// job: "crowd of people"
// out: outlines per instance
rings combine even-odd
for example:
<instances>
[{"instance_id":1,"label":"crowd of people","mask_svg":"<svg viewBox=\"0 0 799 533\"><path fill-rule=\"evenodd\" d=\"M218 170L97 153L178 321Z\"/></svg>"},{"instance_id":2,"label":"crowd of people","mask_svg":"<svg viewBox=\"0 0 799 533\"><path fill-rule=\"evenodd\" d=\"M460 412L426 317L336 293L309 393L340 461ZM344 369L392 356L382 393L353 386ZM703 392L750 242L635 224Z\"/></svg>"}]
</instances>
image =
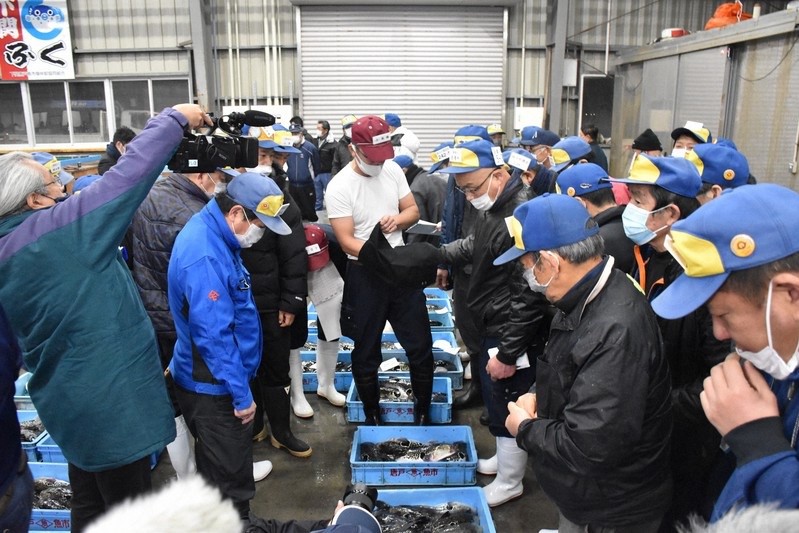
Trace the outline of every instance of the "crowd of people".
<instances>
[{"instance_id":1,"label":"crowd of people","mask_svg":"<svg viewBox=\"0 0 799 533\"><path fill-rule=\"evenodd\" d=\"M70 177L51 154L13 152L0 157L0 530L27 531L31 505L31 476L17 439L12 386L21 366L34 373L27 387L42 421L67 458L72 489L72 531L83 532L119 502L152 491L149 455L166 447L179 480L199 474L221 493L246 531L313 531L328 528L328 521L282 525L255 516L249 508L257 483L273 470L270 461L253 462L253 443L264 440L300 459L313 455L312 447L292 433L291 416L314 416L303 391L300 352L308 337L307 304L312 301L317 311L317 395L338 408L345 402L333 383L340 336L353 338L352 374L368 425L382 425L378 383L382 333L388 322L408 355L416 425L428 423L434 371L433 346L423 288L430 283L452 291L455 319L471 379L453 407L485 406L481 420L495 438L496 450L483 450L476 470L495 479L482 489L492 508L522 496L525 469L531 464L539 484L559 510L559 531L669 532L695 515L716 522L733 510L764 503L791 510L799 506L798 404L799 356L799 192L755 180L743 153L695 121L673 130L669 153L649 128L632 142L633 157L623 176L611 177L596 126L584 125L579 136L561 137L541 127L527 126L507 143L501 125L464 125L430 152L431 168L418 165L419 139L395 113L341 118L342 136L336 141L325 119L309 135L300 116L287 126L251 127L244 133L258 140L257 166L159 176L186 132L211 122L199 105L183 104L164 110L137 135L121 127L108 147L100 177L81 177L64 192ZM420 220L439 225L435 232L413 231Z\"/></svg>"}]
</instances>

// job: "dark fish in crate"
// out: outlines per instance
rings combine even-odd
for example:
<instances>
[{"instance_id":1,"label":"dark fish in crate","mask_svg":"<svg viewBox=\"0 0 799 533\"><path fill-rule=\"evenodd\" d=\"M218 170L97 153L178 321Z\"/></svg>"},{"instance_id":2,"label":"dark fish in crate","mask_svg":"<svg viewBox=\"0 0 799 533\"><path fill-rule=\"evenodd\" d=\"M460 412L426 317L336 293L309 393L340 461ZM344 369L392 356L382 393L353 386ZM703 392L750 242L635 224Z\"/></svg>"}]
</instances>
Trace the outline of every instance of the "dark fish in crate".
<instances>
[{"instance_id":1,"label":"dark fish in crate","mask_svg":"<svg viewBox=\"0 0 799 533\"><path fill-rule=\"evenodd\" d=\"M341 342L340 341L339 346L340 351L351 351L355 348L353 343L345 342Z\"/></svg>"},{"instance_id":2,"label":"dark fish in crate","mask_svg":"<svg viewBox=\"0 0 799 533\"><path fill-rule=\"evenodd\" d=\"M432 327L443 327L444 325L444 323L440 321L431 319L430 321L429 319L429 325Z\"/></svg>"},{"instance_id":3,"label":"dark fish in crate","mask_svg":"<svg viewBox=\"0 0 799 533\"><path fill-rule=\"evenodd\" d=\"M304 361L303 360L302 365L303 372L311 372L315 373L316 371L316 362L314 361Z\"/></svg>"},{"instance_id":4,"label":"dark fish in crate","mask_svg":"<svg viewBox=\"0 0 799 533\"><path fill-rule=\"evenodd\" d=\"M437 462L446 461L457 456L459 450L456 445L452 444L440 443L442 444L434 444L427 447L422 458L425 462Z\"/></svg>"},{"instance_id":5,"label":"dark fish in crate","mask_svg":"<svg viewBox=\"0 0 799 533\"><path fill-rule=\"evenodd\" d=\"M47 489L55 487L64 488L70 486L69 482L50 477L42 477L34 479L34 489L37 493Z\"/></svg>"},{"instance_id":6,"label":"dark fish in crate","mask_svg":"<svg viewBox=\"0 0 799 533\"><path fill-rule=\"evenodd\" d=\"M397 401L403 402L412 401L413 396L410 382L406 380L401 380L394 378L392 378L386 381L380 383L380 401L398 402Z\"/></svg>"},{"instance_id":7,"label":"dark fish in crate","mask_svg":"<svg viewBox=\"0 0 799 533\"><path fill-rule=\"evenodd\" d=\"M35 493L34 498L33 507L39 509L47 509L66 510L70 509L72 494L71 486L67 481L46 477L34 479L34 489Z\"/></svg>"},{"instance_id":8,"label":"dark fish in crate","mask_svg":"<svg viewBox=\"0 0 799 533\"><path fill-rule=\"evenodd\" d=\"M340 361L336 363L336 372L351 372L352 367L351 363L348 363Z\"/></svg>"},{"instance_id":9,"label":"dark fish in crate","mask_svg":"<svg viewBox=\"0 0 799 533\"><path fill-rule=\"evenodd\" d=\"M306 351L315 351L317 346L317 344L312 342L305 342L303 349Z\"/></svg>"},{"instance_id":10,"label":"dark fish in crate","mask_svg":"<svg viewBox=\"0 0 799 533\"><path fill-rule=\"evenodd\" d=\"M434 507L417 505L390 506L384 502L378 500L374 513L384 533L412 533L425 532L438 533L478 533L482 532L477 514L471 507L458 503L449 503Z\"/></svg>"},{"instance_id":11,"label":"dark fish in crate","mask_svg":"<svg viewBox=\"0 0 799 533\"><path fill-rule=\"evenodd\" d=\"M309 320L308 323L308 328L316 328L317 326L317 321L315 320Z\"/></svg>"},{"instance_id":12,"label":"dark fish in crate","mask_svg":"<svg viewBox=\"0 0 799 533\"><path fill-rule=\"evenodd\" d=\"M361 444L359 452L360 460L363 461L380 461L383 460L379 458L379 453L376 444L365 442Z\"/></svg>"},{"instance_id":13,"label":"dark fish in crate","mask_svg":"<svg viewBox=\"0 0 799 533\"><path fill-rule=\"evenodd\" d=\"M439 360L434 360L434 372L441 373L447 372L456 370L453 364L445 360Z\"/></svg>"},{"instance_id":14,"label":"dark fish in crate","mask_svg":"<svg viewBox=\"0 0 799 533\"><path fill-rule=\"evenodd\" d=\"M427 304L426 306L428 312L434 312L432 313L442 314L446 312L445 308L440 306L431 304Z\"/></svg>"},{"instance_id":15,"label":"dark fish in crate","mask_svg":"<svg viewBox=\"0 0 799 533\"><path fill-rule=\"evenodd\" d=\"M434 403L446 403L447 401L447 395L446 393L438 392L433 392L432 395L431 401Z\"/></svg>"},{"instance_id":16,"label":"dark fish in crate","mask_svg":"<svg viewBox=\"0 0 799 533\"><path fill-rule=\"evenodd\" d=\"M398 343L394 342L390 342L386 341L381 343L381 348L382 350L386 350L393 351L402 350L402 346Z\"/></svg>"},{"instance_id":17,"label":"dark fish in crate","mask_svg":"<svg viewBox=\"0 0 799 533\"><path fill-rule=\"evenodd\" d=\"M22 442L33 442L44 431L44 427L40 419L37 417L31 420L20 422L20 438Z\"/></svg>"}]
</instances>

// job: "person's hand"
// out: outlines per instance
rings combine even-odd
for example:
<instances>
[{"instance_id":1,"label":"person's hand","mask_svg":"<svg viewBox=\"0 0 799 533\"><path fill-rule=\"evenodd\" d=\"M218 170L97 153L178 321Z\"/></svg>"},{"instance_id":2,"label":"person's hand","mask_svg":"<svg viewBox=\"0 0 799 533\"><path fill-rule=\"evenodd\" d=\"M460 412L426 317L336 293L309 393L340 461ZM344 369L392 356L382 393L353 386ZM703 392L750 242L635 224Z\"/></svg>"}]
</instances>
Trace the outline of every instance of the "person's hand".
<instances>
[{"instance_id":1,"label":"person's hand","mask_svg":"<svg viewBox=\"0 0 799 533\"><path fill-rule=\"evenodd\" d=\"M745 361L742 368L738 354L730 354L724 362L712 368L710 376L704 380L704 389L700 396L701 405L708 419L723 437L732 430L744 424L755 420L779 415L776 397L759 371L749 361Z\"/></svg>"},{"instance_id":2,"label":"person's hand","mask_svg":"<svg viewBox=\"0 0 799 533\"><path fill-rule=\"evenodd\" d=\"M526 411L532 418L537 418L537 398L535 393L526 393L518 398L515 403L520 407Z\"/></svg>"},{"instance_id":3,"label":"person's hand","mask_svg":"<svg viewBox=\"0 0 799 533\"><path fill-rule=\"evenodd\" d=\"M172 107L174 109L184 115L189 125L190 129L195 129L203 125L213 126L213 123L209 115L198 105L185 103L186 104L179 104Z\"/></svg>"},{"instance_id":4,"label":"person's hand","mask_svg":"<svg viewBox=\"0 0 799 533\"><path fill-rule=\"evenodd\" d=\"M486 367L487 373L492 380L495 381L513 376L516 370L516 365L507 365L498 360L496 357L491 357Z\"/></svg>"},{"instance_id":5,"label":"person's hand","mask_svg":"<svg viewBox=\"0 0 799 533\"><path fill-rule=\"evenodd\" d=\"M508 408L509 414L505 422L505 426L512 436L516 437L518 433L519 427L523 421L534 418L525 410L515 402L508 402Z\"/></svg>"},{"instance_id":6,"label":"person's hand","mask_svg":"<svg viewBox=\"0 0 799 533\"><path fill-rule=\"evenodd\" d=\"M343 501L341 500L339 500L335 509L334 510L334 517L337 512L344 507ZM328 524L329 526L332 525L333 525L333 520L332 518Z\"/></svg>"},{"instance_id":7,"label":"person's hand","mask_svg":"<svg viewBox=\"0 0 799 533\"><path fill-rule=\"evenodd\" d=\"M278 316L279 327L288 327L292 325L296 316L292 313L280 310L279 309Z\"/></svg>"},{"instance_id":8,"label":"person's hand","mask_svg":"<svg viewBox=\"0 0 799 533\"><path fill-rule=\"evenodd\" d=\"M241 420L243 425L253 422L256 410L256 405L254 400L249 407L243 410L234 410L234 415Z\"/></svg>"},{"instance_id":9,"label":"person's hand","mask_svg":"<svg viewBox=\"0 0 799 533\"><path fill-rule=\"evenodd\" d=\"M437 269L436 278L436 286L442 290L446 290L447 288L449 273L447 269Z\"/></svg>"},{"instance_id":10,"label":"person's hand","mask_svg":"<svg viewBox=\"0 0 799 533\"><path fill-rule=\"evenodd\" d=\"M385 215L379 221L382 233L391 233L397 231L398 227L395 215Z\"/></svg>"}]
</instances>

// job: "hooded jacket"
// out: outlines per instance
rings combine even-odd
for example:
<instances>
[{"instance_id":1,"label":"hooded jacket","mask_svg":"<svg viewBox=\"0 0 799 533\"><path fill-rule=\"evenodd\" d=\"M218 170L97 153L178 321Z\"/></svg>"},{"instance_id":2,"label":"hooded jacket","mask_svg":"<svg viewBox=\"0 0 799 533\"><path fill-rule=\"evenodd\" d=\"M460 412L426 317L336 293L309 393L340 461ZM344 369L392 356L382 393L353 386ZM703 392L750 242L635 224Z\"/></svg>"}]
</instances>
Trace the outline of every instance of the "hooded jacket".
<instances>
[{"instance_id":1,"label":"hooded jacket","mask_svg":"<svg viewBox=\"0 0 799 533\"><path fill-rule=\"evenodd\" d=\"M471 312L476 326L483 336L500 338L498 358L503 364L512 365L531 348L531 355L541 353L548 329L546 310L550 307L542 295L531 291L522 275L523 271L519 263L514 261L498 266L493 265L493 261L513 245L513 240L506 226L505 218L512 215L514 209L529 199L528 191L524 190L519 176L512 176L490 210L477 212L473 235L442 246L443 262L457 266L471 263L472 269L467 297L467 305Z\"/></svg>"},{"instance_id":2,"label":"hooded jacket","mask_svg":"<svg viewBox=\"0 0 799 533\"><path fill-rule=\"evenodd\" d=\"M536 367L537 418L522 422L517 437L518 445L529 452L538 483L566 518L575 523L611 527L638 524L657 519L663 515L670 503L669 437L671 429L670 378L656 319L647 301L626 275L612 268L604 286L599 285L609 262L606 258L555 304L559 310L553 320L548 344ZM589 299L596 286L600 287L599 292Z\"/></svg>"},{"instance_id":3,"label":"hooded jacket","mask_svg":"<svg viewBox=\"0 0 799 533\"><path fill-rule=\"evenodd\" d=\"M170 107L149 121L145 129L128 145L125 157L92 186L50 208L28 211L0 219L0 303L5 309L22 350L26 367L34 374L27 387L43 423L70 463L93 473L130 464L163 448L175 438L174 414L166 390L153 329L118 246L134 214L183 137L187 123L184 116Z\"/></svg>"},{"instance_id":4,"label":"hooded jacket","mask_svg":"<svg viewBox=\"0 0 799 533\"><path fill-rule=\"evenodd\" d=\"M208 201L208 196L200 187L181 174L172 174L156 183L134 216L130 231L132 245L133 277L139 290L143 303L157 333L175 333L175 327L169 309L167 295L167 270L175 239L191 217L202 209Z\"/></svg>"},{"instance_id":5,"label":"hooded jacket","mask_svg":"<svg viewBox=\"0 0 799 533\"><path fill-rule=\"evenodd\" d=\"M626 206L615 206L599 213L593 217L599 226L599 233L603 238L605 246L605 253L614 257L615 261L615 267L623 272L627 273L631 272L635 263L633 255L633 249L635 245L625 234L621 216Z\"/></svg>"}]
</instances>

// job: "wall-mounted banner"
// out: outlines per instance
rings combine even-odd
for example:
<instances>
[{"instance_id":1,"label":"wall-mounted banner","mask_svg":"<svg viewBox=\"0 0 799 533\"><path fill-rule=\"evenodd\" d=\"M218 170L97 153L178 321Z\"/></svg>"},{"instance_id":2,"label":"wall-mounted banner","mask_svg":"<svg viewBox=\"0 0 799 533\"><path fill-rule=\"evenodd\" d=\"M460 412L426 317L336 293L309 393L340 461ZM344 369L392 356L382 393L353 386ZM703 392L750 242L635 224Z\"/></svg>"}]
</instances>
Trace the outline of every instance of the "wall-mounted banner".
<instances>
[{"instance_id":1,"label":"wall-mounted banner","mask_svg":"<svg viewBox=\"0 0 799 533\"><path fill-rule=\"evenodd\" d=\"M0 79L12 81L65 79L74 79L74 70L67 4L66 0L0 0L0 53L3 57L0 61Z\"/></svg>"}]
</instances>

